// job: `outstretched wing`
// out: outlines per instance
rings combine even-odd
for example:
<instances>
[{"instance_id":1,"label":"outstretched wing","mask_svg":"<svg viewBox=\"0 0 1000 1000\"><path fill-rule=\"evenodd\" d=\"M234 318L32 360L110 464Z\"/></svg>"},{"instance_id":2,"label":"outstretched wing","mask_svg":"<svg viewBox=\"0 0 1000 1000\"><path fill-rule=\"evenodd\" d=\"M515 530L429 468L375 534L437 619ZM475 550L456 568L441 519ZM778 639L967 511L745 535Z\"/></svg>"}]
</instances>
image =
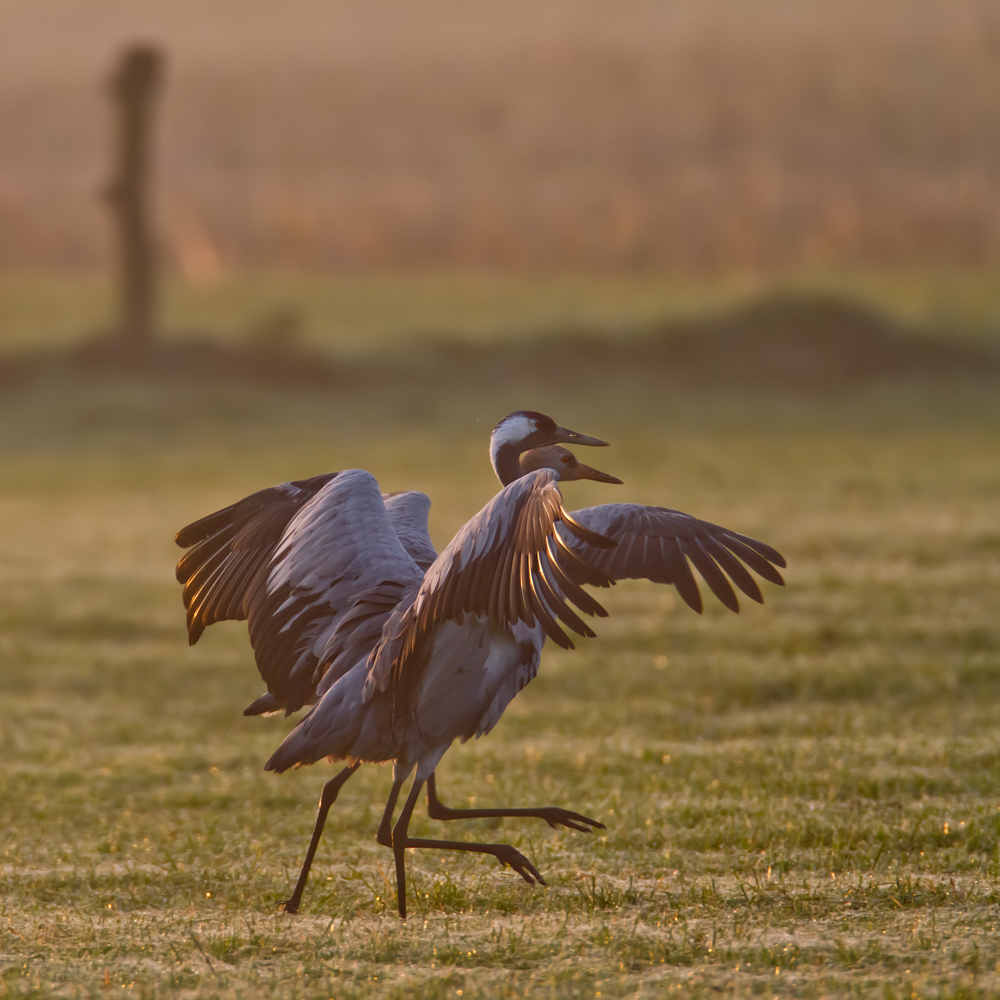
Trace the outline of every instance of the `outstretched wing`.
<instances>
[{"instance_id":1,"label":"outstretched wing","mask_svg":"<svg viewBox=\"0 0 1000 1000\"><path fill-rule=\"evenodd\" d=\"M264 507L259 493L184 530L177 537L181 545L204 531L216 530L198 545L217 539L214 557L218 562L197 591L184 589L190 620L199 626L193 642L207 624L226 618L246 618L259 670L268 687L272 706L294 711L311 699L331 659L329 647L342 617L351 610L362 595L376 591L401 593L420 581L423 574L396 536L374 477L362 470L352 470L329 477L304 501L280 487L274 488ZM257 505L238 526L225 523L237 521L241 506L252 501ZM273 509L279 503L295 504L293 511ZM216 587L226 589L213 597Z\"/></svg>"},{"instance_id":2,"label":"outstretched wing","mask_svg":"<svg viewBox=\"0 0 1000 1000\"><path fill-rule=\"evenodd\" d=\"M786 566L785 559L773 548L752 538L675 510L631 504L608 504L574 511L570 516L579 524L618 543L613 549L597 548L559 526L563 540L583 562L613 579L643 579L674 585L687 604L700 614L703 609L702 598L689 562L696 568L719 600L734 612L740 611L732 584L753 600L762 603L763 599L759 586L747 567L774 584L783 586L784 582L777 568Z\"/></svg>"},{"instance_id":3,"label":"outstretched wing","mask_svg":"<svg viewBox=\"0 0 1000 1000\"><path fill-rule=\"evenodd\" d=\"M330 473L299 481L288 482L260 491L188 525L176 533L175 541L178 546L189 549L176 565L176 578L182 584L190 645L196 643L208 625L225 620L245 620L247 616L246 602L261 574L266 571L275 550L290 521L318 492L339 474Z\"/></svg>"},{"instance_id":4,"label":"outstretched wing","mask_svg":"<svg viewBox=\"0 0 1000 1000\"><path fill-rule=\"evenodd\" d=\"M570 607L570 603L586 614L606 616L606 611L578 584L611 585L608 575L580 560L564 539L569 536L596 551L616 544L576 522L564 509L555 474L549 468L530 473L506 487L456 534L452 541L429 569L411 604L398 607L386 625L383 638L373 654L366 693L392 686L407 689L422 666L421 650L425 639L444 621L460 621L468 614L487 620L498 630L506 630L521 622L532 629L538 626L564 649L573 645L559 623L587 637L595 634Z\"/></svg>"}]
</instances>

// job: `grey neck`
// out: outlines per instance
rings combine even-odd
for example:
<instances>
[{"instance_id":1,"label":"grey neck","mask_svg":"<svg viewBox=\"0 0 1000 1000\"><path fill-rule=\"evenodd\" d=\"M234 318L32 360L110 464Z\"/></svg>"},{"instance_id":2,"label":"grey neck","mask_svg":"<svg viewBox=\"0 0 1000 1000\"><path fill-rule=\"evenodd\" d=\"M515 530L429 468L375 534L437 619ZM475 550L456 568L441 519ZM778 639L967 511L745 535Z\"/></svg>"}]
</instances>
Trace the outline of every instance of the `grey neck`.
<instances>
[{"instance_id":1,"label":"grey neck","mask_svg":"<svg viewBox=\"0 0 1000 1000\"><path fill-rule=\"evenodd\" d=\"M501 446L491 451L491 459L494 470L499 480L504 487L522 477L519 460L521 452L520 444L510 443Z\"/></svg>"}]
</instances>

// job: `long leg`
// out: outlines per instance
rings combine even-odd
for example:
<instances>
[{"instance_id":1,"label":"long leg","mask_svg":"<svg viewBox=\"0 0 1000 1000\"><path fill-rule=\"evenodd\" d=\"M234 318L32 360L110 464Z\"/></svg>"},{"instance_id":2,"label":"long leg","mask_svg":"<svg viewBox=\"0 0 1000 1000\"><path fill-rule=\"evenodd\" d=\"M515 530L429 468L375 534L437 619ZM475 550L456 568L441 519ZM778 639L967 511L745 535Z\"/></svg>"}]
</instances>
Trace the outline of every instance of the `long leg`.
<instances>
[{"instance_id":1,"label":"long leg","mask_svg":"<svg viewBox=\"0 0 1000 1000\"><path fill-rule=\"evenodd\" d=\"M393 783L390 793L376 836L377 843L390 848L393 846L391 821L400 790L405 780L405 776L401 778L394 777Z\"/></svg>"},{"instance_id":2,"label":"long leg","mask_svg":"<svg viewBox=\"0 0 1000 1000\"><path fill-rule=\"evenodd\" d=\"M315 824L310 844L292 896L282 904L284 911L293 914L298 912L308 877L329 811L336 800L341 787L360 765L356 763L345 768L327 783L322 791Z\"/></svg>"},{"instance_id":3,"label":"long leg","mask_svg":"<svg viewBox=\"0 0 1000 1000\"><path fill-rule=\"evenodd\" d=\"M529 884L548 884L529 860L508 844L479 844L456 841L433 840L409 838L407 832L409 822L423 783L422 779L416 778L396 824L392 829L391 840L395 858L399 909L400 916L405 919L406 915L405 852L406 848L424 848L488 854L514 869ZM398 790L398 785L394 783L386 816L390 816Z\"/></svg>"},{"instance_id":4,"label":"long leg","mask_svg":"<svg viewBox=\"0 0 1000 1000\"><path fill-rule=\"evenodd\" d=\"M604 824L577 813L555 807L483 809L453 809L446 806L437 798L435 776L433 772L427 780L427 805L429 818L446 821L460 819L522 817L544 819L553 829L558 824L583 832L592 832L591 828L605 829Z\"/></svg>"},{"instance_id":5,"label":"long leg","mask_svg":"<svg viewBox=\"0 0 1000 1000\"><path fill-rule=\"evenodd\" d=\"M395 861L398 903L398 908L401 918L405 919L406 911L405 849L408 845L407 829L413 810L418 799L423 782L415 777L410 791L396 824L392 829L391 838Z\"/></svg>"}]
</instances>

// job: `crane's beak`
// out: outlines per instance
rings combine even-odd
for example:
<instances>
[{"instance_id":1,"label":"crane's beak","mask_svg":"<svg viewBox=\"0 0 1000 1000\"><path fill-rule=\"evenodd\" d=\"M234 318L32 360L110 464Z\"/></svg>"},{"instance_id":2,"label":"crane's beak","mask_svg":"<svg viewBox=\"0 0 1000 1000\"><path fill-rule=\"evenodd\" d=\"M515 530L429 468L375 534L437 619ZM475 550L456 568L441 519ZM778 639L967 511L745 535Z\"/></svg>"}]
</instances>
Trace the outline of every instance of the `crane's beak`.
<instances>
[{"instance_id":1,"label":"crane's beak","mask_svg":"<svg viewBox=\"0 0 1000 1000\"><path fill-rule=\"evenodd\" d=\"M553 443L563 443L588 446L608 446L608 442L594 437L587 436L563 427L557 427L554 436Z\"/></svg>"},{"instance_id":2,"label":"crane's beak","mask_svg":"<svg viewBox=\"0 0 1000 1000\"><path fill-rule=\"evenodd\" d=\"M588 479L603 483L614 484L623 484L622 480L578 462L574 469L574 478L579 479Z\"/></svg>"}]
</instances>

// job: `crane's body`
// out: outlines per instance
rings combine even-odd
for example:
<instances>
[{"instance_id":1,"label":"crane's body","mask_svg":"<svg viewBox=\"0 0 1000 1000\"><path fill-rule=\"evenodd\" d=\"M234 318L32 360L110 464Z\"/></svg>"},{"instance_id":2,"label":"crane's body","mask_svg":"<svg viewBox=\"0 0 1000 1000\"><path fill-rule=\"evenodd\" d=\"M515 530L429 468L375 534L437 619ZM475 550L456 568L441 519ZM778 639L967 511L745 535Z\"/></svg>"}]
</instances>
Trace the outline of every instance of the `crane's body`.
<instances>
[{"instance_id":1,"label":"crane's body","mask_svg":"<svg viewBox=\"0 0 1000 1000\"><path fill-rule=\"evenodd\" d=\"M177 543L194 546L178 565L193 643L209 623L227 618L246 618L266 694L246 710L248 714L314 705L265 765L278 772L327 757L349 763L324 789L313 837L296 889L285 909L297 911L325 818L343 783L362 762L394 761L393 786L377 839L395 852L400 914L405 916L405 848L420 847L488 852L516 869L529 882L545 882L529 860L509 846L416 840L406 835L410 815L425 781L431 816L443 819L490 815L531 815L582 831L602 824L559 808L451 811L437 800L433 772L452 743L489 733L516 694L536 675L546 639L573 648L565 629L590 637L594 634L577 612L606 617L606 611L582 586L610 587L618 578L644 578L672 584L695 610L701 611L701 598L687 560L691 561L724 605L739 610L730 581L755 601L763 598L745 564L778 585L783 557L762 543L673 510L613 503L570 513L563 507L559 479L619 480L581 464L559 441L603 446L604 442L563 429L542 414L519 410L497 425L491 439L491 461L504 488L436 555L427 530L428 497L418 493L383 494L371 473L353 470L273 487L182 529ZM389 828L400 789L415 769L413 786L395 827Z\"/></svg>"},{"instance_id":2,"label":"crane's body","mask_svg":"<svg viewBox=\"0 0 1000 1000\"><path fill-rule=\"evenodd\" d=\"M374 626L360 644L355 629L344 629L343 655L336 630L328 643L328 655L351 664L345 671L329 669L317 689L318 703L266 765L275 771L327 757L367 761L395 760L397 774L407 775L416 765L420 779L428 777L451 742L480 736L492 729L513 697L536 675L544 639L550 634L566 646L569 641L554 620L569 617L574 625L590 632L567 606L567 596L546 581L557 576L588 612L607 613L568 580L567 571L587 571L555 526L558 521L597 548L614 544L567 519L556 484L559 475L547 467L524 475L505 487L477 516L468 522L420 579L398 551L391 562L395 574L388 586L398 590L400 600L378 619L360 598L361 615ZM513 577L510 562L533 559L533 565ZM512 549L511 542L526 528L536 532ZM610 584L610 579L593 573L588 582Z\"/></svg>"}]
</instances>

